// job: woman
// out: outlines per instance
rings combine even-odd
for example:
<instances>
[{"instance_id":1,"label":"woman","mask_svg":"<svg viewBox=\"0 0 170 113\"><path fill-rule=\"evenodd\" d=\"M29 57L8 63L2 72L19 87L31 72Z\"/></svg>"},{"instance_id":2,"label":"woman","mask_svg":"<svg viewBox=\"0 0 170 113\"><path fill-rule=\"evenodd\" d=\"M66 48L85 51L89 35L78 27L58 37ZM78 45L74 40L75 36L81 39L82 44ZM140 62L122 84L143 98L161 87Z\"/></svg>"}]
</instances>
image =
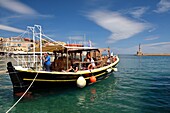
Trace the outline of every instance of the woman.
<instances>
[{"instance_id":1,"label":"woman","mask_svg":"<svg viewBox=\"0 0 170 113\"><path fill-rule=\"evenodd\" d=\"M89 66L87 66L88 70L90 69L94 69L95 67L95 62L93 58L91 56L89 51L86 56L87 60L87 62L91 62L86 64Z\"/></svg>"},{"instance_id":2,"label":"woman","mask_svg":"<svg viewBox=\"0 0 170 113\"><path fill-rule=\"evenodd\" d=\"M77 64L73 63L73 61L71 61L71 65L69 69L68 68L67 72L77 72L78 71L78 67Z\"/></svg>"}]
</instances>

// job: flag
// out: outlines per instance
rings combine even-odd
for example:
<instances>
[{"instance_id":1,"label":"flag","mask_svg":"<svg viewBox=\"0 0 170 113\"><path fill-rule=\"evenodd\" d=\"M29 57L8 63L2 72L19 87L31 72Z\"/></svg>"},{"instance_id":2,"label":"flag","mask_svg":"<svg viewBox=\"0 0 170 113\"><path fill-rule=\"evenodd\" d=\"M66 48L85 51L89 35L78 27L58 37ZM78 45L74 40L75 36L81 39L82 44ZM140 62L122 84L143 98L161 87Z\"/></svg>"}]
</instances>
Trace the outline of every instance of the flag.
<instances>
[{"instance_id":1,"label":"flag","mask_svg":"<svg viewBox=\"0 0 170 113\"><path fill-rule=\"evenodd\" d=\"M88 47L92 47L92 43L89 39L88 43Z\"/></svg>"}]
</instances>

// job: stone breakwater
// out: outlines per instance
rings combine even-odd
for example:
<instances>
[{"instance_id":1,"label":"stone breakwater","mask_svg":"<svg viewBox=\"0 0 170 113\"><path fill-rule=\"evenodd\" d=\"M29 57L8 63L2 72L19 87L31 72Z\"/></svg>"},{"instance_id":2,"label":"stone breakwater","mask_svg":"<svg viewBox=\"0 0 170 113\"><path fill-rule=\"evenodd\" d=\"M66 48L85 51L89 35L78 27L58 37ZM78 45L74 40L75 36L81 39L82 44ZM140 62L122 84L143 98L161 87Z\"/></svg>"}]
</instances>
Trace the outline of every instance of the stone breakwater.
<instances>
[{"instance_id":1,"label":"stone breakwater","mask_svg":"<svg viewBox=\"0 0 170 113\"><path fill-rule=\"evenodd\" d=\"M154 54L150 53L143 53L141 54L137 54L137 56L170 56L170 54L160 54L158 53L159 54L155 53L157 54L152 53Z\"/></svg>"}]
</instances>

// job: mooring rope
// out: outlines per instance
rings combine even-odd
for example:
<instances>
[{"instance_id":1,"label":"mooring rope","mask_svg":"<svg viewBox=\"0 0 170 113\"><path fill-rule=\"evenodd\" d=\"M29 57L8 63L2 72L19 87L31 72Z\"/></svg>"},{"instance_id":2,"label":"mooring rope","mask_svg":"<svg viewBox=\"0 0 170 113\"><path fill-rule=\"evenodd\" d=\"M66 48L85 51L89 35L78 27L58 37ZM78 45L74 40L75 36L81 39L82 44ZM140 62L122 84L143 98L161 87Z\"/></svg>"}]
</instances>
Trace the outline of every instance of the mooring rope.
<instances>
[{"instance_id":1,"label":"mooring rope","mask_svg":"<svg viewBox=\"0 0 170 113\"><path fill-rule=\"evenodd\" d=\"M38 75L38 72L32 82L27 89L23 94L18 100L19 101L14 102L16 103L14 104L13 105L10 109L7 109L9 110L5 112L8 113L10 112L8 111L11 111L20 101L25 95L31 87L33 84Z\"/></svg>"}]
</instances>

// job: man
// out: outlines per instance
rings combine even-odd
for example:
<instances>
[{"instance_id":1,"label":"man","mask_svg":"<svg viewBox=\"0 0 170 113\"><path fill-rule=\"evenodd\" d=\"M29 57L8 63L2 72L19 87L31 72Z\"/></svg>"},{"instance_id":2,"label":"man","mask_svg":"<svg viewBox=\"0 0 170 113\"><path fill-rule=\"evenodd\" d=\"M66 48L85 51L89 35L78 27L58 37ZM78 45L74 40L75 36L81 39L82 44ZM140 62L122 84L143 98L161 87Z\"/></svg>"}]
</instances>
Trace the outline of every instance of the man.
<instances>
[{"instance_id":1,"label":"man","mask_svg":"<svg viewBox=\"0 0 170 113\"><path fill-rule=\"evenodd\" d=\"M45 56L44 61L44 66L46 71L50 71L51 62L50 61L50 57L48 53L44 53L44 58Z\"/></svg>"}]
</instances>

